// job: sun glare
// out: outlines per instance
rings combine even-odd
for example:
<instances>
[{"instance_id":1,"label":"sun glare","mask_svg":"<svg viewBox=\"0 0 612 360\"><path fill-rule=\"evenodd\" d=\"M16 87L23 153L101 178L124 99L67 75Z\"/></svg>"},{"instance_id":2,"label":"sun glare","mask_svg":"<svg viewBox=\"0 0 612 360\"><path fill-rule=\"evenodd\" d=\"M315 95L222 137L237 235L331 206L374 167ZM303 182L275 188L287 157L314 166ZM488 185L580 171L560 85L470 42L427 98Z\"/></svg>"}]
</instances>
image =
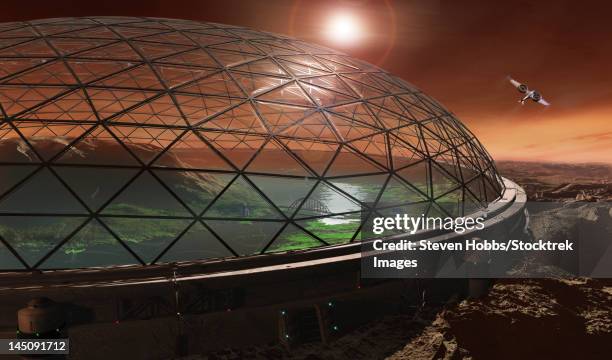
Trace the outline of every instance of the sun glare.
<instances>
[{"instance_id":1,"label":"sun glare","mask_svg":"<svg viewBox=\"0 0 612 360\"><path fill-rule=\"evenodd\" d=\"M330 19L327 28L327 34L330 39L339 44L344 45L350 45L355 43L361 36L360 25L356 18L348 14L338 14Z\"/></svg>"}]
</instances>

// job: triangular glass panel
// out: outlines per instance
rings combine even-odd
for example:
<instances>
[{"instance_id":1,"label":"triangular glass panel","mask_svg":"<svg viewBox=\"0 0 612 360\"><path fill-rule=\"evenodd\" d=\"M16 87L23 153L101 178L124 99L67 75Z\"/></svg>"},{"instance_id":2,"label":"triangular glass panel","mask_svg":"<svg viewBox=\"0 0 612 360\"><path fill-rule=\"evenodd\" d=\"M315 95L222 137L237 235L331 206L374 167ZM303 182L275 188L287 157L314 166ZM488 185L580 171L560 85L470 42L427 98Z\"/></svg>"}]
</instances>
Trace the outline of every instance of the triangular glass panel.
<instances>
[{"instance_id":1,"label":"triangular glass panel","mask_svg":"<svg viewBox=\"0 0 612 360\"><path fill-rule=\"evenodd\" d=\"M17 75L17 76L27 70L40 66L45 66L43 65L51 59L43 58L19 59L15 58L8 58L4 59L0 59L0 79L3 79L13 75Z\"/></svg>"},{"instance_id":2,"label":"triangular glass panel","mask_svg":"<svg viewBox=\"0 0 612 360\"><path fill-rule=\"evenodd\" d=\"M258 60L241 65L233 68L233 70L246 72L249 73L261 74L277 76L288 76L288 74L273 61L268 58Z\"/></svg>"},{"instance_id":3,"label":"triangular glass panel","mask_svg":"<svg viewBox=\"0 0 612 360\"><path fill-rule=\"evenodd\" d=\"M190 32L185 34L199 45L199 46L204 47L212 45L225 43L229 42L237 40L233 37L229 37L229 34L225 32L213 34L201 33ZM211 32L215 30L209 31Z\"/></svg>"},{"instance_id":4,"label":"triangular glass panel","mask_svg":"<svg viewBox=\"0 0 612 360\"><path fill-rule=\"evenodd\" d=\"M294 178L257 175L248 175L248 178L286 215L290 216L296 211L298 206L316 184L316 180L310 179L306 177L300 179Z\"/></svg>"},{"instance_id":5,"label":"triangular glass panel","mask_svg":"<svg viewBox=\"0 0 612 360\"><path fill-rule=\"evenodd\" d=\"M28 71L20 74L16 77L7 80L5 83L10 84L24 84L47 85L73 85L78 83L66 65L61 61L52 61Z\"/></svg>"},{"instance_id":6,"label":"triangular glass panel","mask_svg":"<svg viewBox=\"0 0 612 360\"><path fill-rule=\"evenodd\" d=\"M326 112L327 117L333 124L335 128L345 141L350 141L356 139L365 137L373 134L380 131L380 129L374 128L366 125L362 123L330 112Z\"/></svg>"},{"instance_id":7,"label":"triangular glass panel","mask_svg":"<svg viewBox=\"0 0 612 360\"><path fill-rule=\"evenodd\" d=\"M286 84L292 80L285 78L275 77L267 75L261 75L231 71L232 77L236 80L236 81L244 90L248 95L252 96L280 86Z\"/></svg>"},{"instance_id":8,"label":"triangular glass panel","mask_svg":"<svg viewBox=\"0 0 612 360\"><path fill-rule=\"evenodd\" d=\"M178 94L174 94L180 108L190 125L197 125L208 118L225 111L243 101L244 100L224 97L202 96L203 95L195 96Z\"/></svg>"},{"instance_id":9,"label":"triangular glass panel","mask_svg":"<svg viewBox=\"0 0 612 360\"><path fill-rule=\"evenodd\" d=\"M275 133L297 122L313 112L315 110L311 108L288 105L271 103L269 103L256 101L256 105L259 112L268 129L272 132Z\"/></svg>"},{"instance_id":10,"label":"triangular glass panel","mask_svg":"<svg viewBox=\"0 0 612 360\"><path fill-rule=\"evenodd\" d=\"M128 39L138 37L142 37L162 32L165 30L159 29L151 29L136 27L131 27L134 23L130 24L127 24L127 26L113 26L113 30L120 34L124 38Z\"/></svg>"},{"instance_id":11,"label":"triangular glass panel","mask_svg":"<svg viewBox=\"0 0 612 360\"><path fill-rule=\"evenodd\" d=\"M62 56L66 56L81 52L85 50L102 46L110 43L112 40L92 39L56 38L49 38L48 40L52 45Z\"/></svg>"},{"instance_id":12,"label":"triangular glass panel","mask_svg":"<svg viewBox=\"0 0 612 360\"><path fill-rule=\"evenodd\" d=\"M256 55L266 55L260 51L248 42L244 41L236 41L234 42L227 42L222 44L216 45L210 45L209 48L214 48L218 49L234 51L242 53L248 53Z\"/></svg>"},{"instance_id":13,"label":"triangular glass panel","mask_svg":"<svg viewBox=\"0 0 612 360\"><path fill-rule=\"evenodd\" d=\"M422 160L427 157L419 151L410 146L397 138L396 136L390 135L389 138L392 166L393 169L399 169Z\"/></svg>"},{"instance_id":14,"label":"triangular glass panel","mask_svg":"<svg viewBox=\"0 0 612 360\"><path fill-rule=\"evenodd\" d=\"M266 140L266 138L262 136L239 133L200 131L199 134L210 142L214 148L223 154L225 158L235 165L239 169L243 168L246 164L263 145Z\"/></svg>"},{"instance_id":15,"label":"triangular glass panel","mask_svg":"<svg viewBox=\"0 0 612 360\"><path fill-rule=\"evenodd\" d=\"M334 92L340 93L346 97L356 99L356 94L346 85L340 79L337 75L326 75L328 76L311 77L299 80L303 83Z\"/></svg>"},{"instance_id":16,"label":"triangular glass panel","mask_svg":"<svg viewBox=\"0 0 612 360\"><path fill-rule=\"evenodd\" d=\"M0 240L0 271L11 270L20 270L26 268L9 249L10 248L6 247Z\"/></svg>"},{"instance_id":17,"label":"triangular glass panel","mask_svg":"<svg viewBox=\"0 0 612 360\"><path fill-rule=\"evenodd\" d=\"M387 143L385 134L380 133L346 143L346 144L366 157L384 167L388 168L389 164L387 156Z\"/></svg>"},{"instance_id":18,"label":"triangular glass panel","mask_svg":"<svg viewBox=\"0 0 612 360\"><path fill-rule=\"evenodd\" d=\"M47 269L63 269L86 268L141 264L123 245L100 224L97 220L93 219L65 243L46 260L38 268Z\"/></svg>"},{"instance_id":19,"label":"triangular glass panel","mask_svg":"<svg viewBox=\"0 0 612 360\"><path fill-rule=\"evenodd\" d=\"M251 54L234 52L217 49L213 49L209 48L209 51L214 58L225 67L232 67L246 62L255 60L262 57L260 56Z\"/></svg>"},{"instance_id":20,"label":"triangular glass panel","mask_svg":"<svg viewBox=\"0 0 612 360\"><path fill-rule=\"evenodd\" d=\"M195 133L188 133L182 137L176 142L153 163L154 166L174 168L191 169L230 170L234 170L222 157L203 141Z\"/></svg>"},{"instance_id":21,"label":"triangular glass panel","mask_svg":"<svg viewBox=\"0 0 612 360\"><path fill-rule=\"evenodd\" d=\"M45 213L54 214L77 213L79 214L87 212L84 208L57 178L47 168L43 168L2 199L0 202L0 212L5 213Z\"/></svg>"},{"instance_id":22,"label":"triangular glass panel","mask_svg":"<svg viewBox=\"0 0 612 360\"><path fill-rule=\"evenodd\" d=\"M292 82L287 84L263 94L256 97L260 100L274 102L284 103L292 105L303 106L312 106L313 104L307 96L296 82Z\"/></svg>"},{"instance_id":23,"label":"triangular glass panel","mask_svg":"<svg viewBox=\"0 0 612 360\"><path fill-rule=\"evenodd\" d=\"M93 39L118 39L117 35L105 27L97 26L97 27L85 29L70 33L65 35L67 36L80 38Z\"/></svg>"},{"instance_id":24,"label":"triangular glass panel","mask_svg":"<svg viewBox=\"0 0 612 360\"><path fill-rule=\"evenodd\" d=\"M63 217L41 216L0 216L0 235L19 255L31 268L81 225L88 218L82 217Z\"/></svg>"},{"instance_id":25,"label":"triangular glass panel","mask_svg":"<svg viewBox=\"0 0 612 360\"><path fill-rule=\"evenodd\" d=\"M302 51L293 47L289 44L276 39L272 40L263 40L252 40L251 43L266 54L271 55L293 55L298 54Z\"/></svg>"},{"instance_id":26,"label":"triangular glass panel","mask_svg":"<svg viewBox=\"0 0 612 360\"><path fill-rule=\"evenodd\" d=\"M435 201L436 203L453 217L458 217L463 215L463 191L461 187L452 191L448 192L442 196L436 198ZM435 194L435 187L434 192Z\"/></svg>"},{"instance_id":27,"label":"triangular glass panel","mask_svg":"<svg viewBox=\"0 0 612 360\"><path fill-rule=\"evenodd\" d=\"M356 67L352 65L347 62L341 57L337 55L318 55L314 57L332 70L336 72L353 72L360 70Z\"/></svg>"},{"instance_id":28,"label":"triangular glass panel","mask_svg":"<svg viewBox=\"0 0 612 360\"><path fill-rule=\"evenodd\" d=\"M315 68L283 60L279 60L283 67L287 69L293 76L300 77L310 76L325 75L329 75L329 72Z\"/></svg>"},{"instance_id":29,"label":"triangular glass panel","mask_svg":"<svg viewBox=\"0 0 612 360\"><path fill-rule=\"evenodd\" d=\"M204 214L205 217L222 218L247 219L278 219L282 218L281 214L250 184L242 177L238 177L223 193Z\"/></svg>"},{"instance_id":30,"label":"triangular glass panel","mask_svg":"<svg viewBox=\"0 0 612 360\"><path fill-rule=\"evenodd\" d=\"M359 102L360 103L354 103L338 106L328 108L327 110L336 113L345 117L353 120L364 125L376 128L382 129L385 127L380 124L372 113L364 104Z\"/></svg>"},{"instance_id":31,"label":"triangular glass panel","mask_svg":"<svg viewBox=\"0 0 612 360\"><path fill-rule=\"evenodd\" d=\"M123 42L118 42L120 43L115 43L98 48L93 49L78 53L71 56L75 58L94 59L115 60L124 60L143 61L142 57L133 50L127 43Z\"/></svg>"},{"instance_id":32,"label":"triangular glass panel","mask_svg":"<svg viewBox=\"0 0 612 360\"><path fill-rule=\"evenodd\" d=\"M198 127L203 128L207 128L232 132L242 132L247 133L268 134L266 129L252 107L251 103L247 102L243 104L226 111L211 119L203 123Z\"/></svg>"},{"instance_id":33,"label":"triangular glass panel","mask_svg":"<svg viewBox=\"0 0 612 360\"><path fill-rule=\"evenodd\" d=\"M295 205L300 207L296 215L297 218L312 217L329 215L338 213L342 213L362 210L362 206L355 201L351 199L346 195L340 192L324 182L322 180L307 198L300 204Z\"/></svg>"},{"instance_id":34,"label":"triangular glass panel","mask_svg":"<svg viewBox=\"0 0 612 360\"><path fill-rule=\"evenodd\" d=\"M151 43L142 41L131 41L131 44L136 47L145 58L151 60L159 58L180 52L189 49L190 47L182 45L176 44L170 44L166 43L162 44Z\"/></svg>"},{"instance_id":35,"label":"triangular glass panel","mask_svg":"<svg viewBox=\"0 0 612 360\"><path fill-rule=\"evenodd\" d=\"M160 97L149 101L120 115L109 120L110 123L161 125L174 126L185 126L187 124L180 113L173 100L169 95L164 95Z\"/></svg>"},{"instance_id":36,"label":"triangular glass panel","mask_svg":"<svg viewBox=\"0 0 612 360\"><path fill-rule=\"evenodd\" d=\"M425 108L418 98L413 95L406 94L397 96L399 102L406 110L410 115L409 117L417 121L423 121L431 118L435 115Z\"/></svg>"},{"instance_id":37,"label":"triangular glass panel","mask_svg":"<svg viewBox=\"0 0 612 360\"><path fill-rule=\"evenodd\" d=\"M92 61L69 59L66 61L81 83L86 84L109 75L123 71L135 64L125 61Z\"/></svg>"},{"instance_id":38,"label":"triangular glass panel","mask_svg":"<svg viewBox=\"0 0 612 360\"><path fill-rule=\"evenodd\" d=\"M245 96L240 88L226 72L219 72L198 80L198 81L176 89L177 92L192 94L196 94L202 96L208 95L243 98Z\"/></svg>"},{"instance_id":39,"label":"triangular glass panel","mask_svg":"<svg viewBox=\"0 0 612 360\"><path fill-rule=\"evenodd\" d=\"M161 43L165 43L193 46L193 41L180 32L169 32L171 33L166 33L150 35L138 38L138 40L156 42Z\"/></svg>"},{"instance_id":40,"label":"triangular glass panel","mask_svg":"<svg viewBox=\"0 0 612 360\"><path fill-rule=\"evenodd\" d=\"M184 67L156 64L158 65L154 65L156 71L161 78L167 88L173 88L196 80L208 75L215 70L209 69L190 67Z\"/></svg>"},{"instance_id":41,"label":"triangular glass panel","mask_svg":"<svg viewBox=\"0 0 612 360\"><path fill-rule=\"evenodd\" d=\"M303 54L298 55L282 55L277 58L294 63L300 64L314 69L325 71L327 72L327 69L323 66L313 57L309 55Z\"/></svg>"},{"instance_id":42,"label":"triangular glass panel","mask_svg":"<svg viewBox=\"0 0 612 360\"><path fill-rule=\"evenodd\" d=\"M298 176L306 176L310 175L305 168L280 145L273 140L269 140L259 151L253 160L249 164L245 171L256 173L283 174Z\"/></svg>"},{"instance_id":43,"label":"triangular glass panel","mask_svg":"<svg viewBox=\"0 0 612 360\"><path fill-rule=\"evenodd\" d=\"M56 52L47 44L45 40L41 39L37 39L12 46L6 47L0 51L0 57L35 57L39 56L44 57L53 57L57 56Z\"/></svg>"},{"instance_id":44,"label":"triangular glass panel","mask_svg":"<svg viewBox=\"0 0 612 360\"><path fill-rule=\"evenodd\" d=\"M44 122L14 122L21 132L24 137L28 139L29 145L36 150L36 152L43 160L49 160L53 158L61 152L66 149L71 142L80 137L91 128L91 126L78 124L78 125Z\"/></svg>"},{"instance_id":45,"label":"triangular glass panel","mask_svg":"<svg viewBox=\"0 0 612 360\"><path fill-rule=\"evenodd\" d=\"M47 101L61 93L70 91L70 88L64 87L53 87L31 86L24 87L20 86L0 86L0 104L7 116L13 116L19 113L32 108L42 103Z\"/></svg>"},{"instance_id":46,"label":"triangular glass panel","mask_svg":"<svg viewBox=\"0 0 612 360\"><path fill-rule=\"evenodd\" d=\"M100 119L104 120L126 110L131 107L136 105L158 95L159 93L139 90L119 89L88 88L88 94L90 99L100 118Z\"/></svg>"},{"instance_id":47,"label":"triangular glass panel","mask_svg":"<svg viewBox=\"0 0 612 360\"><path fill-rule=\"evenodd\" d=\"M431 195L430 186L431 179L429 161L420 161L422 162L415 163L401 170L397 171L397 175L410 184L424 193L424 194Z\"/></svg>"},{"instance_id":48,"label":"triangular glass panel","mask_svg":"<svg viewBox=\"0 0 612 360\"><path fill-rule=\"evenodd\" d=\"M280 135L298 138L316 139L330 141L338 141L338 138L335 133L333 128L325 117L322 112L315 112L294 124L284 129L280 133Z\"/></svg>"},{"instance_id":49,"label":"triangular glass panel","mask_svg":"<svg viewBox=\"0 0 612 360\"><path fill-rule=\"evenodd\" d=\"M118 88L127 88L150 89L154 90L163 88L156 75L150 67L147 64L143 65L137 66L128 70L96 82L92 85Z\"/></svg>"},{"instance_id":50,"label":"triangular glass panel","mask_svg":"<svg viewBox=\"0 0 612 360\"><path fill-rule=\"evenodd\" d=\"M394 128L405 125L414 124L415 122L411 119L410 114L403 110L398 107L395 110L397 111L388 111L390 110L394 110L392 106L387 106L388 104L392 104L395 102L392 100L382 100L380 98L376 99L372 99L367 102L371 103L380 101L383 104L380 106L369 106L382 124L383 123L385 126L387 129ZM398 113L398 111L402 111L403 113ZM388 98L382 98L385 99L390 99Z\"/></svg>"},{"instance_id":51,"label":"triangular glass panel","mask_svg":"<svg viewBox=\"0 0 612 360\"><path fill-rule=\"evenodd\" d=\"M201 49L197 49L189 51L166 57L156 60L156 63L167 63L171 64L184 65L199 66L211 68L220 68L217 62L205 51Z\"/></svg>"},{"instance_id":52,"label":"triangular glass panel","mask_svg":"<svg viewBox=\"0 0 612 360\"><path fill-rule=\"evenodd\" d=\"M322 175L333 158L339 146L339 143L312 141L304 139L297 140L280 138L279 140L294 154L299 158L312 170L318 175Z\"/></svg>"},{"instance_id":53,"label":"triangular glass panel","mask_svg":"<svg viewBox=\"0 0 612 360\"><path fill-rule=\"evenodd\" d=\"M377 205L378 208L403 204L406 204L427 201L427 197L405 184L401 181L392 176L385 187Z\"/></svg>"},{"instance_id":54,"label":"triangular glass panel","mask_svg":"<svg viewBox=\"0 0 612 360\"><path fill-rule=\"evenodd\" d=\"M185 216L189 214L182 204L163 187L158 180L151 175L147 170L140 175L129 185L107 206L103 209L102 214L107 215L135 215L158 216ZM150 195L155 194L155 196Z\"/></svg>"},{"instance_id":55,"label":"triangular glass panel","mask_svg":"<svg viewBox=\"0 0 612 360\"><path fill-rule=\"evenodd\" d=\"M37 166L23 165L2 165L0 168L0 196L10 189L17 185L38 168Z\"/></svg>"},{"instance_id":56,"label":"triangular glass panel","mask_svg":"<svg viewBox=\"0 0 612 360\"><path fill-rule=\"evenodd\" d=\"M125 244L147 264L149 264L157 258L162 251L184 231L192 220L184 219L166 219L144 218L116 218L103 218L102 220L121 240Z\"/></svg>"},{"instance_id":57,"label":"triangular glass panel","mask_svg":"<svg viewBox=\"0 0 612 360\"><path fill-rule=\"evenodd\" d=\"M363 203L370 204L375 202L381 190L385 184L388 175L384 174L379 175L362 176L352 177L346 177L335 179L329 179L328 181L336 187L349 195L353 198Z\"/></svg>"},{"instance_id":58,"label":"triangular glass panel","mask_svg":"<svg viewBox=\"0 0 612 360\"><path fill-rule=\"evenodd\" d=\"M20 119L52 120L72 121L87 122L96 122L97 119L83 90L77 90L52 101L44 104L19 116Z\"/></svg>"},{"instance_id":59,"label":"triangular glass panel","mask_svg":"<svg viewBox=\"0 0 612 360\"><path fill-rule=\"evenodd\" d=\"M162 181L167 186L187 205L196 213L199 214L207 207L235 176L235 174L214 173L210 172L194 171L166 170L155 170L154 172Z\"/></svg>"},{"instance_id":60,"label":"triangular glass panel","mask_svg":"<svg viewBox=\"0 0 612 360\"><path fill-rule=\"evenodd\" d=\"M326 176L332 176L355 175L369 173L376 173L384 171L383 169L377 166L371 161L362 156L357 154L356 152L345 146L342 148L327 172Z\"/></svg>"},{"instance_id":61,"label":"triangular glass panel","mask_svg":"<svg viewBox=\"0 0 612 360\"><path fill-rule=\"evenodd\" d=\"M205 220L215 233L219 235L230 248L240 256L245 256L259 254L278 232L284 223L280 222L260 221L246 221L248 220L236 221Z\"/></svg>"},{"instance_id":62,"label":"triangular glass panel","mask_svg":"<svg viewBox=\"0 0 612 360\"><path fill-rule=\"evenodd\" d=\"M333 245L349 243L354 236L360 225L360 218L358 213L356 214L350 214L342 216L335 216L306 220L298 221L297 224L304 228L328 244Z\"/></svg>"},{"instance_id":63,"label":"triangular glass panel","mask_svg":"<svg viewBox=\"0 0 612 360\"><path fill-rule=\"evenodd\" d=\"M59 166L53 168L56 172L79 197L83 201L95 212L103 205L136 175L137 169L106 168L102 167L87 167Z\"/></svg>"},{"instance_id":64,"label":"triangular glass panel","mask_svg":"<svg viewBox=\"0 0 612 360\"><path fill-rule=\"evenodd\" d=\"M133 165L139 164L133 156L121 145L119 141L103 127L99 126L90 132L80 140L74 144L56 160L57 163L70 164L93 165Z\"/></svg>"},{"instance_id":65,"label":"triangular glass panel","mask_svg":"<svg viewBox=\"0 0 612 360\"><path fill-rule=\"evenodd\" d=\"M70 32L77 32L91 27L96 24L92 23L86 24L69 24L60 23L56 24L46 24L42 26L36 26L42 34L46 36L54 35L57 36L70 36Z\"/></svg>"},{"instance_id":66,"label":"triangular glass panel","mask_svg":"<svg viewBox=\"0 0 612 360\"><path fill-rule=\"evenodd\" d=\"M348 77L342 78L347 82L356 93L362 98L371 98L383 96L386 94L384 92L376 88L362 83L354 80Z\"/></svg>"},{"instance_id":67,"label":"triangular glass panel","mask_svg":"<svg viewBox=\"0 0 612 360\"><path fill-rule=\"evenodd\" d=\"M265 253L280 252L302 250L321 246L325 245L323 243L305 232L293 224L288 224L282 232L278 236L270 246L266 249Z\"/></svg>"},{"instance_id":68,"label":"triangular glass panel","mask_svg":"<svg viewBox=\"0 0 612 360\"><path fill-rule=\"evenodd\" d=\"M187 232L180 237L156 263L178 262L185 261L191 261L232 257L235 255L226 247L207 229L201 223L196 222Z\"/></svg>"},{"instance_id":69,"label":"triangular glass panel","mask_svg":"<svg viewBox=\"0 0 612 360\"><path fill-rule=\"evenodd\" d=\"M7 123L0 124L0 163L25 163L23 164L39 163L40 159L27 142L15 131L11 125Z\"/></svg>"}]
</instances>

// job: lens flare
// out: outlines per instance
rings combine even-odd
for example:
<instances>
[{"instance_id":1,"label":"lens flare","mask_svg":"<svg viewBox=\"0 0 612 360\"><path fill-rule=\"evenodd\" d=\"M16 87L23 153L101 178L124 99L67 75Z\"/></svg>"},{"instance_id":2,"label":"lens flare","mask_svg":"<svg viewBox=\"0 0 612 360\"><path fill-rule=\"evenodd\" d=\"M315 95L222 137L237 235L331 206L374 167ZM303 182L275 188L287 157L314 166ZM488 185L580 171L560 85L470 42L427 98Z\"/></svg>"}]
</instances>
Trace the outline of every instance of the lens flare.
<instances>
[{"instance_id":1,"label":"lens flare","mask_svg":"<svg viewBox=\"0 0 612 360\"><path fill-rule=\"evenodd\" d=\"M338 14L331 18L328 24L326 33L331 40L340 45L351 45L358 41L361 37L361 27L358 20L353 16L349 14Z\"/></svg>"}]
</instances>

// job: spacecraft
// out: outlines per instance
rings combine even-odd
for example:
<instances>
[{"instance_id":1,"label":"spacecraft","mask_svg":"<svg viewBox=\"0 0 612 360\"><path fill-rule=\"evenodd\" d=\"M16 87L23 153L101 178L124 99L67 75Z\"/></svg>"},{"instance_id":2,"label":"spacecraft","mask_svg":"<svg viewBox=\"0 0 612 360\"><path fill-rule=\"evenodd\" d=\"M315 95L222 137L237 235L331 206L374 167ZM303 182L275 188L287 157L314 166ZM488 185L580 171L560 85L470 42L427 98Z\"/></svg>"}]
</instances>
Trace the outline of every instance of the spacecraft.
<instances>
[{"instance_id":1,"label":"spacecraft","mask_svg":"<svg viewBox=\"0 0 612 360\"><path fill-rule=\"evenodd\" d=\"M545 106L549 106L551 104L544 100L539 92L535 90L530 90L526 85L519 82L509 77L508 79L513 86L516 87L519 92L525 94L519 101L523 106L526 100L531 99L535 102L539 103Z\"/></svg>"}]
</instances>

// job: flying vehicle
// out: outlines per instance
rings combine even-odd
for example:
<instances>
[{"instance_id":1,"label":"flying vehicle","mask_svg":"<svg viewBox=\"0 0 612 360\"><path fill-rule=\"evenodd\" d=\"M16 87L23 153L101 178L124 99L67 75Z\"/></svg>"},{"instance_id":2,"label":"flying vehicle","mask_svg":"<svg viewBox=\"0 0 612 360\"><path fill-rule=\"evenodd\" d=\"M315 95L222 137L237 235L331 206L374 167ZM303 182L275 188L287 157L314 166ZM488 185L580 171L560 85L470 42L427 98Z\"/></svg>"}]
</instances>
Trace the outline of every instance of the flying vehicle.
<instances>
[{"instance_id":1,"label":"flying vehicle","mask_svg":"<svg viewBox=\"0 0 612 360\"><path fill-rule=\"evenodd\" d=\"M524 106L526 100L530 99L545 106L551 105L547 101L543 99L540 93L535 90L530 90L526 85L519 82L509 77L508 78L511 84L516 87L519 92L526 95L518 101Z\"/></svg>"}]
</instances>

